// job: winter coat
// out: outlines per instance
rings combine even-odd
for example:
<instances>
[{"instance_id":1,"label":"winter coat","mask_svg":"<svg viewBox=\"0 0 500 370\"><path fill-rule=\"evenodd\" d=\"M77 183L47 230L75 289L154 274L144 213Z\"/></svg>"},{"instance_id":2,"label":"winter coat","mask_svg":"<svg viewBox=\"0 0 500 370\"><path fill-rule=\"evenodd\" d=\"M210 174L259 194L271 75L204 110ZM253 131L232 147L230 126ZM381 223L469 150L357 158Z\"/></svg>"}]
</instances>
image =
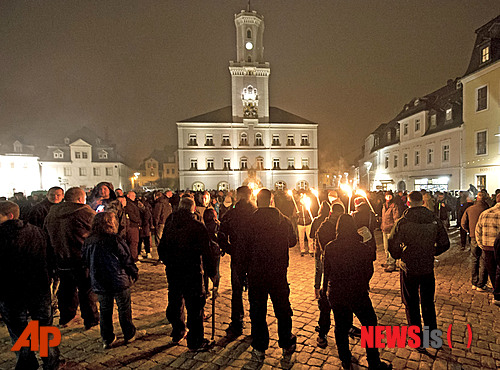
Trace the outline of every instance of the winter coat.
<instances>
[{"instance_id":1,"label":"winter coat","mask_svg":"<svg viewBox=\"0 0 500 370\"><path fill-rule=\"evenodd\" d=\"M49 202L48 199L44 199L44 200L37 204L33 206L33 207L29 213L28 220L29 223L38 227L43 228L44 221L54 203Z\"/></svg>"},{"instance_id":2,"label":"winter coat","mask_svg":"<svg viewBox=\"0 0 500 370\"><path fill-rule=\"evenodd\" d=\"M464 201L464 202L460 204L458 209L457 212L457 223L465 230L461 225L461 221L463 216L464 215L466 210L474 204L472 201Z\"/></svg>"},{"instance_id":3,"label":"winter coat","mask_svg":"<svg viewBox=\"0 0 500 370\"><path fill-rule=\"evenodd\" d=\"M337 231L337 222L340 215L345 213L344 205L340 202L334 202L332 206L330 215L325 219L318 229L317 234L318 240L320 244L320 248L324 251L327 244L331 241L335 239Z\"/></svg>"},{"instance_id":4,"label":"winter coat","mask_svg":"<svg viewBox=\"0 0 500 370\"><path fill-rule=\"evenodd\" d=\"M358 235L354 221L349 215L340 215L338 222L337 234L335 240L329 242L326 246L324 266L324 278L323 289L327 291L327 295L331 306L350 304L355 304L368 295L369 282L373 274L373 260L370 249L362 242L362 238Z\"/></svg>"},{"instance_id":5,"label":"winter coat","mask_svg":"<svg viewBox=\"0 0 500 370\"><path fill-rule=\"evenodd\" d=\"M137 201L133 201L127 198L127 203L124 209L128 218L129 223L129 227L138 228L142 226L141 212L137 203Z\"/></svg>"},{"instance_id":6,"label":"winter coat","mask_svg":"<svg viewBox=\"0 0 500 370\"><path fill-rule=\"evenodd\" d=\"M309 225L313 222L312 221L310 213L304 205L300 202L298 202L298 207L299 211L297 213L297 225L305 226Z\"/></svg>"},{"instance_id":7,"label":"winter coat","mask_svg":"<svg viewBox=\"0 0 500 370\"><path fill-rule=\"evenodd\" d=\"M109 182L101 182L96 185L89 196L87 202L94 211L97 211L99 206L103 205L105 208L99 211L109 211L114 212L117 218L119 226L118 233L120 236L125 237L127 229L128 223L125 210L121 202L117 198L116 194L115 194L113 185ZM109 190L109 199L101 199L98 194L99 194L99 190L102 186L106 186Z\"/></svg>"},{"instance_id":8,"label":"winter coat","mask_svg":"<svg viewBox=\"0 0 500 370\"><path fill-rule=\"evenodd\" d=\"M445 200L446 199L440 200L442 201L437 200L435 204L435 208L434 211L436 215L439 219L444 221L449 219L449 215L451 211L451 209L447 204Z\"/></svg>"},{"instance_id":9,"label":"winter coat","mask_svg":"<svg viewBox=\"0 0 500 370\"><path fill-rule=\"evenodd\" d=\"M461 227L469 233L471 239L476 239L475 234L476 226L479 219L480 214L484 211L489 208L486 202L480 200L476 200L474 204L466 209L461 219Z\"/></svg>"},{"instance_id":10,"label":"winter coat","mask_svg":"<svg viewBox=\"0 0 500 370\"><path fill-rule=\"evenodd\" d=\"M325 252L321 249L320 243L318 241L317 231L326 218L329 216L330 208L329 204L326 202L322 202L322 203L319 210L319 215L315 218L314 218L312 223L309 237L313 240L314 240L315 246L315 252L317 253L321 253Z\"/></svg>"},{"instance_id":11,"label":"winter coat","mask_svg":"<svg viewBox=\"0 0 500 370\"><path fill-rule=\"evenodd\" d=\"M140 230L140 237L146 237L151 235L151 228L153 225L152 212L152 208L148 202L144 202L139 208L141 217L141 220L142 226Z\"/></svg>"},{"instance_id":12,"label":"winter coat","mask_svg":"<svg viewBox=\"0 0 500 370\"><path fill-rule=\"evenodd\" d=\"M89 270L92 290L98 294L107 294L120 292L130 287L138 278L138 269L133 260L128 246L122 238L116 234L92 234L85 241L82 252L84 264Z\"/></svg>"},{"instance_id":13,"label":"winter coat","mask_svg":"<svg viewBox=\"0 0 500 370\"><path fill-rule=\"evenodd\" d=\"M382 214L381 231L386 234L390 233L393 226L400 216L398 206L393 202L389 203L385 202L382 208Z\"/></svg>"},{"instance_id":14,"label":"winter coat","mask_svg":"<svg viewBox=\"0 0 500 370\"><path fill-rule=\"evenodd\" d=\"M50 238L50 243L54 251L57 268L62 269L82 268L82 258L81 251L84 241L90 233L92 223L95 213L89 205L70 202L63 202L52 206L44 222L44 227Z\"/></svg>"},{"instance_id":15,"label":"winter coat","mask_svg":"<svg viewBox=\"0 0 500 370\"><path fill-rule=\"evenodd\" d=\"M248 262L248 277L249 285L256 284L277 279L286 278L287 270L289 262L289 249L297 244L297 238L294 232L293 227L289 218L283 215L278 209L269 207L263 207L256 210L250 218L247 231L247 241L245 249L245 256Z\"/></svg>"},{"instance_id":16,"label":"winter coat","mask_svg":"<svg viewBox=\"0 0 500 370\"><path fill-rule=\"evenodd\" d=\"M395 225L388 239L389 244L388 249L391 255L395 259L401 259L401 269L412 275L421 275L433 273L434 267L434 256L437 256L449 249L450 243L446 230L441 220L425 207L421 206L408 208Z\"/></svg>"},{"instance_id":17,"label":"winter coat","mask_svg":"<svg viewBox=\"0 0 500 370\"><path fill-rule=\"evenodd\" d=\"M47 236L40 228L20 220L9 220L0 224L0 301L15 302L21 306L33 299L43 296L50 296L49 285L50 287L50 276L53 269L53 261L50 248L48 250Z\"/></svg>"},{"instance_id":18,"label":"winter coat","mask_svg":"<svg viewBox=\"0 0 500 370\"><path fill-rule=\"evenodd\" d=\"M172 212L172 207L169 202L165 196L161 195L155 202L153 206L153 223L154 227L158 227L159 225L164 224Z\"/></svg>"},{"instance_id":19,"label":"winter coat","mask_svg":"<svg viewBox=\"0 0 500 370\"><path fill-rule=\"evenodd\" d=\"M356 209L352 216L356 225L357 229L364 227L368 228L372 236L370 240L366 242L366 245L369 246L372 252L372 259L376 261L376 242L374 233L376 225L376 216L371 210L368 204L362 202Z\"/></svg>"},{"instance_id":20,"label":"winter coat","mask_svg":"<svg viewBox=\"0 0 500 370\"><path fill-rule=\"evenodd\" d=\"M194 215L185 209L180 209L170 215L165 224L163 235L158 248L159 259L166 265L166 272L168 279L172 278L178 280L180 279L193 281L198 281L204 271L207 276L212 277L216 275L216 257L211 252L209 244L209 238L207 230L202 223L194 219Z\"/></svg>"}]
</instances>

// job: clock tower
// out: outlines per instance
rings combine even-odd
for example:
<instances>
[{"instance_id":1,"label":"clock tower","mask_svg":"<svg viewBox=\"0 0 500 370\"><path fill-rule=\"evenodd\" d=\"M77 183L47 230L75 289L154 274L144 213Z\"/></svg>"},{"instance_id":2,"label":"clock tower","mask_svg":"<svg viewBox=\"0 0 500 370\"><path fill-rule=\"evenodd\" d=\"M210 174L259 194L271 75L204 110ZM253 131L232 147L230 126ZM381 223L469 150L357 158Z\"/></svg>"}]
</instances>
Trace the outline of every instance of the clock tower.
<instances>
[{"instance_id":1,"label":"clock tower","mask_svg":"<svg viewBox=\"0 0 500 370\"><path fill-rule=\"evenodd\" d=\"M241 122L245 119L258 119L259 122L269 122L269 97L268 82L270 71L269 63L264 61L263 55L264 49L263 43L264 23L264 17L255 11L251 11L249 5L246 9L235 15L237 61L231 61L229 68L231 74L232 90L232 114L234 122Z\"/></svg>"}]
</instances>

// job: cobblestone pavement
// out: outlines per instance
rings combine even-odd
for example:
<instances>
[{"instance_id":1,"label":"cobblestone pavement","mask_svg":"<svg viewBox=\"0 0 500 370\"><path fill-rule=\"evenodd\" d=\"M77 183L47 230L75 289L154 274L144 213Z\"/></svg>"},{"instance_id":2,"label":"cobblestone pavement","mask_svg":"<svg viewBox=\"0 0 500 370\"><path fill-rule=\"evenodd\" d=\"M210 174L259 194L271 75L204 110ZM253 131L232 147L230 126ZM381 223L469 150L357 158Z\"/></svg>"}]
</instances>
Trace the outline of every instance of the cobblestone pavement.
<instances>
[{"instance_id":1,"label":"cobblestone pavement","mask_svg":"<svg viewBox=\"0 0 500 370\"><path fill-rule=\"evenodd\" d=\"M140 264L140 277L132 292L134 322L141 332L140 337L134 342L124 346L115 308L115 329L119 339L116 346L109 350L102 350L98 326L85 332L80 317L68 328L62 329L61 355L66 362L65 368L86 369L118 368L133 369L163 369L167 368L198 369L241 368L258 369L283 368L290 369L341 368L332 329L328 336L329 344L326 349L317 348L315 328L317 324L318 312L313 290L314 259L308 256L302 257L296 247L291 250L288 276L291 289L290 301L294 312L293 327L298 337L297 351L288 362L283 360L277 342L277 328L275 319L269 302L268 320L271 339L264 363L258 363L251 360L250 318L245 317L246 327L242 336L228 344L224 337L230 316L230 289L229 256L223 257L221 263L221 286L220 295L216 302L216 317L215 346L207 353L193 353L187 349L185 341L178 346L172 346L170 337L171 327L165 320L166 295L167 290L163 266L148 262ZM436 306L439 329L443 330L444 347L439 350L430 349L428 356L410 348L381 349L381 358L392 363L395 369L445 369L500 368L500 308L491 304L492 295L471 290L469 267L469 253L458 248L458 231L453 228L450 234L453 243L451 249L437 259L436 266ZM383 262L383 248L378 234L378 254L370 294L380 325L395 326L406 325L405 312L401 301L399 287L399 272L385 273L379 264ZM0 369L12 369L15 365L15 356L10 350L11 344L5 325L0 324ZM358 368L367 368L365 350L359 346L359 339L350 339L352 353L359 361ZM453 323L452 348L446 346L446 332ZM468 349L466 323L472 326L472 342ZM211 321L205 324L205 337L210 338L212 328ZM211 313L211 299L205 309ZM248 303L245 296L245 307L248 314Z\"/></svg>"}]
</instances>

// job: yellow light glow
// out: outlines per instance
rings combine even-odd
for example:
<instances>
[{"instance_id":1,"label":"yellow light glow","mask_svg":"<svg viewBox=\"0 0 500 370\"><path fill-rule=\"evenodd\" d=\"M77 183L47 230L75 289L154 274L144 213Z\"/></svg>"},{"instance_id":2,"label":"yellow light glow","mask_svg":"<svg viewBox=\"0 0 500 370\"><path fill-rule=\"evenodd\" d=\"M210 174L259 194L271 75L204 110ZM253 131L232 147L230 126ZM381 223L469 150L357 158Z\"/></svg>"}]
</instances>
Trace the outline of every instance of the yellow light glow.
<instances>
[{"instance_id":1,"label":"yellow light glow","mask_svg":"<svg viewBox=\"0 0 500 370\"><path fill-rule=\"evenodd\" d=\"M356 195L359 195L365 198L367 197L367 195L365 191L361 189L357 189L356 191Z\"/></svg>"},{"instance_id":2,"label":"yellow light glow","mask_svg":"<svg viewBox=\"0 0 500 370\"><path fill-rule=\"evenodd\" d=\"M259 188L255 189L253 189L252 192L255 198L257 196L261 189Z\"/></svg>"},{"instance_id":3,"label":"yellow light glow","mask_svg":"<svg viewBox=\"0 0 500 370\"><path fill-rule=\"evenodd\" d=\"M318 198L319 194L318 190L317 190L313 188L311 188L311 191L316 198L317 196Z\"/></svg>"},{"instance_id":4,"label":"yellow light glow","mask_svg":"<svg viewBox=\"0 0 500 370\"><path fill-rule=\"evenodd\" d=\"M345 194L346 192L349 198L352 197L352 190L351 186L350 186L347 184L341 184L341 190L345 192Z\"/></svg>"},{"instance_id":5,"label":"yellow light glow","mask_svg":"<svg viewBox=\"0 0 500 370\"><path fill-rule=\"evenodd\" d=\"M293 193L291 189L287 190L287 195L291 196L292 198L293 194Z\"/></svg>"}]
</instances>

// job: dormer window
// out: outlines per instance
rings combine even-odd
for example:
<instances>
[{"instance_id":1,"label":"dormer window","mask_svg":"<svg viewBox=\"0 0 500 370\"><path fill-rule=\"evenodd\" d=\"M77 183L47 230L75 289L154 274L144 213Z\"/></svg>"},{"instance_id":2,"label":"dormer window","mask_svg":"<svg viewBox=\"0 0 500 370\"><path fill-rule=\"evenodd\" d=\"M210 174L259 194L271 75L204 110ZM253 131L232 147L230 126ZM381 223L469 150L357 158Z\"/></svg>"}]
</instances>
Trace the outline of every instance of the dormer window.
<instances>
[{"instance_id":1,"label":"dormer window","mask_svg":"<svg viewBox=\"0 0 500 370\"><path fill-rule=\"evenodd\" d=\"M13 146L14 148L14 152L18 153L22 152L22 145L19 141L15 141L17 142L14 142Z\"/></svg>"},{"instance_id":2,"label":"dormer window","mask_svg":"<svg viewBox=\"0 0 500 370\"><path fill-rule=\"evenodd\" d=\"M446 111L446 121L451 121L452 119L452 108L448 108Z\"/></svg>"},{"instance_id":3,"label":"dormer window","mask_svg":"<svg viewBox=\"0 0 500 370\"><path fill-rule=\"evenodd\" d=\"M375 147L379 146L380 140L378 135L375 135L374 140L374 145Z\"/></svg>"},{"instance_id":4,"label":"dormer window","mask_svg":"<svg viewBox=\"0 0 500 370\"><path fill-rule=\"evenodd\" d=\"M101 139L100 138L96 138L96 144L99 145L101 144Z\"/></svg>"},{"instance_id":5,"label":"dormer window","mask_svg":"<svg viewBox=\"0 0 500 370\"><path fill-rule=\"evenodd\" d=\"M98 155L99 159L108 159L108 152L107 152L103 150L101 151L100 151Z\"/></svg>"},{"instance_id":6,"label":"dormer window","mask_svg":"<svg viewBox=\"0 0 500 370\"><path fill-rule=\"evenodd\" d=\"M490 60L490 48L491 47L487 46L481 49L481 63L484 63Z\"/></svg>"},{"instance_id":7,"label":"dormer window","mask_svg":"<svg viewBox=\"0 0 500 370\"><path fill-rule=\"evenodd\" d=\"M64 158L64 154L63 151L59 150L55 150L53 153L53 158L56 159L62 159Z\"/></svg>"},{"instance_id":8,"label":"dormer window","mask_svg":"<svg viewBox=\"0 0 500 370\"><path fill-rule=\"evenodd\" d=\"M437 121L436 114L432 114L434 115L431 115L430 120L430 128L435 128L437 124Z\"/></svg>"},{"instance_id":9,"label":"dormer window","mask_svg":"<svg viewBox=\"0 0 500 370\"><path fill-rule=\"evenodd\" d=\"M392 138L392 134L390 130L388 131L387 132L387 141L390 142Z\"/></svg>"},{"instance_id":10,"label":"dormer window","mask_svg":"<svg viewBox=\"0 0 500 370\"><path fill-rule=\"evenodd\" d=\"M88 152L84 151L82 153L82 159L88 159Z\"/></svg>"},{"instance_id":11,"label":"dormer window","mask_svg":"<svg viewBox=\"0 0 500 370\"><path fill-rule=\"evenodd\" d=\"M69 145L70 144L70 140L67 136L65 139L64 137L64 144Z\"/></svg>"}]
</instances>

